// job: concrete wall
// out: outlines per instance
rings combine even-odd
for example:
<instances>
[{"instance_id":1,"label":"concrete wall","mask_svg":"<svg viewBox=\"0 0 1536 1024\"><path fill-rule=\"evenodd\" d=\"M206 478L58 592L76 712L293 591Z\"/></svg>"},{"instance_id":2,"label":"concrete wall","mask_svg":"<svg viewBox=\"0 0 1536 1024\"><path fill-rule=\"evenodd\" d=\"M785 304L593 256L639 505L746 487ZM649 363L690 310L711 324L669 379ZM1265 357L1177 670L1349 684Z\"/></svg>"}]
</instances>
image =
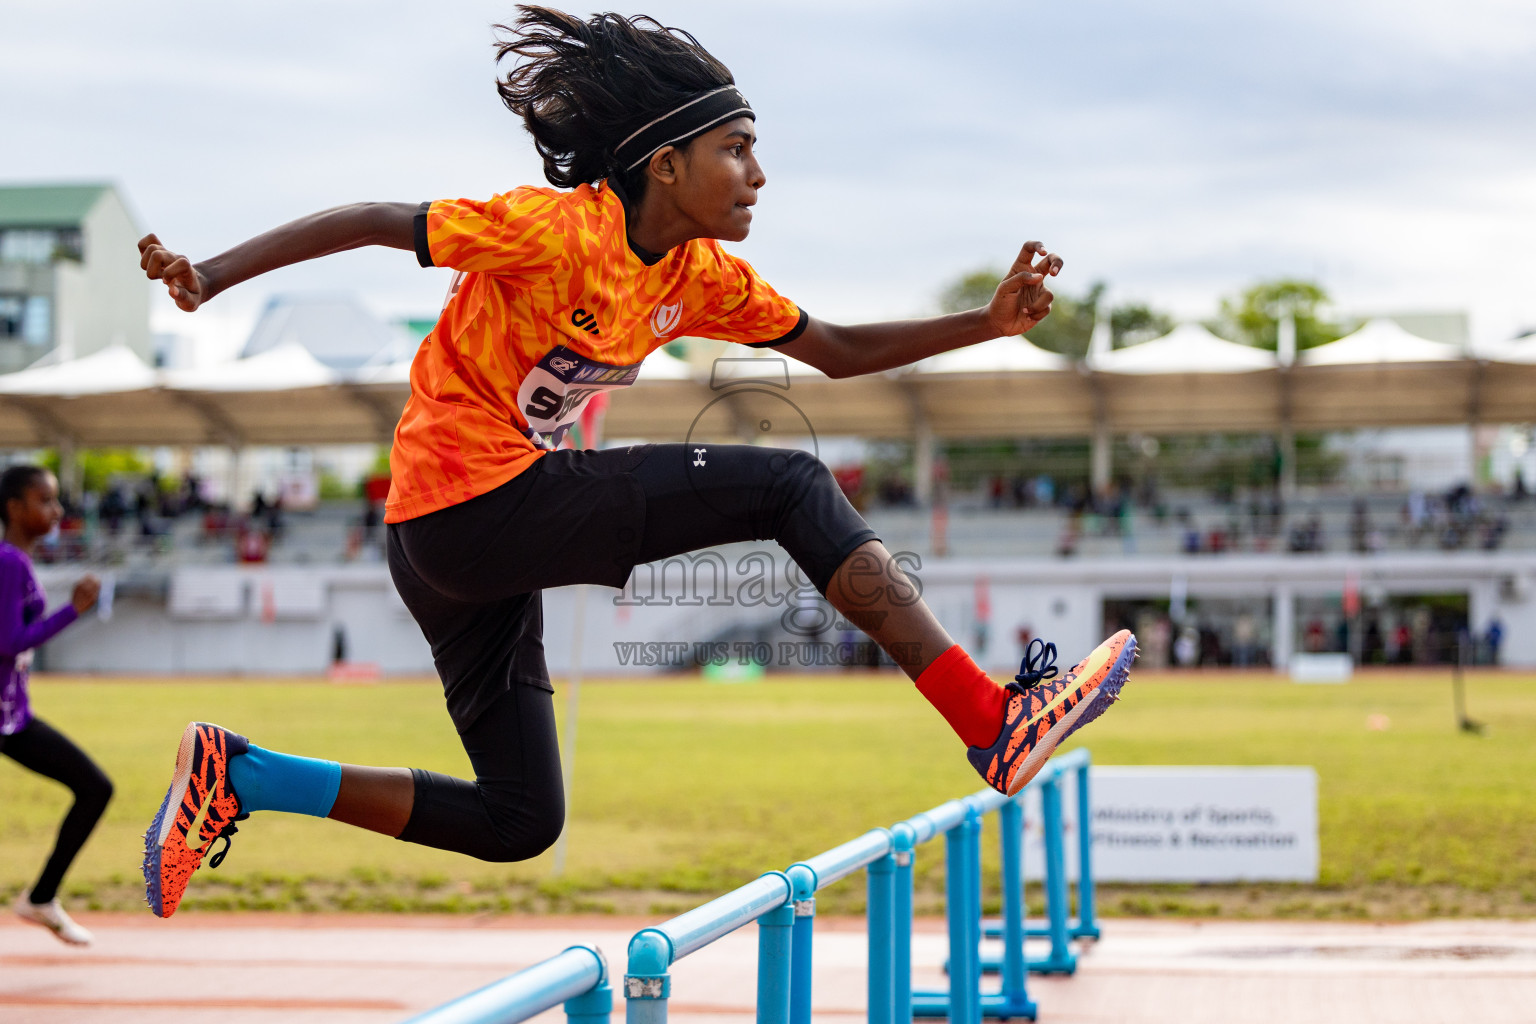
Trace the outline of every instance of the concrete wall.
<instances>
[{"instance_id":1,"label":"concrete wall","mask_svg":"<svg viewBox=\"0 0 1536 1024\"><path fill-rule=\"evenodd\" d=\"M1536 667L1536 553L1429 553L1368 558L1344 556L1151 559L1120 563L1047 560L929 561L915 570L926 600L953 636L990 670L1013 670L1020 656L1016 633L1021 625L1058 645L1063 663L1073 661L1103 637L1102 602L1109 598L1166 598L1176 575L1185 578L1190 597L1276 597L1276 664L1285 664L1294 630L1279 621L1295 596L1339 594L1348 573L1359 578L1361 587L1389 594L1468 593L1472 628L1481 632L1496 615L1505 625L1504 663ZM124 578L111 622L91 615L47 646L41 664L50 670L127 673L320 673L330 664L336 631L344 633L349 661L376 663L388 674L431 673L431 653L380 564L324 568L247 569L225 566L183 570L180 576ZM563 676L572 665L579 621L582 668L589 675L657 672L656 655L635 644L691 645L721 639L766 638L780 667L799 667L798 649L778 645L839 640L841 631L832 626L811 637L784 627L806 605L779 576L777 603L754 602L737 569L750 547L722 551L720 564L732 571L722 585L702 584L686 592L680 584L683 565L674 562L656 587L647 589L565 588L545 592L545 649L551 672ZM56 604L67 595L76 572L45 567L38 572ZM977 611L979 578L991 605L990 628L981 642Z\"/></svg>"}]
</instances>

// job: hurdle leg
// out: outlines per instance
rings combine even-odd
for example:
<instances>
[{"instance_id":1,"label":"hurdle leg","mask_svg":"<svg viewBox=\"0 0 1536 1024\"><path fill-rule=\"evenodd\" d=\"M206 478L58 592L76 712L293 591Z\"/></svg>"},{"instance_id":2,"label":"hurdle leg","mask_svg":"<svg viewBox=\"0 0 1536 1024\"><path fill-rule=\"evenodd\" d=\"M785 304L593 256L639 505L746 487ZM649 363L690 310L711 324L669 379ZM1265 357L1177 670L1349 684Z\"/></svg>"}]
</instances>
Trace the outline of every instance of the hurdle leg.
<instances>
[{"instance_id":1,"label":"hurdle leg","mask_svg":"<svg viewBox=\"0 0 1536 1024\"><path fill-rule=\"evenodd\" d=\"M1091 762L1086 761L1076 769L1079 868L1077 893L1078 899L1078 923L1072 934L1078 938L1098 939L1102 935L1096 920L1096 897L1092 858L1093 835L1089 780Z\"/></svg>"},{"instance_id":2,"label":"hurdle leg","mask_svg":"<svg viewBox=\"0 0 1536 1024\"><path fill-rule=\"evenodd\" d=\"M792 931L795 918L792 901L758 918L759 938L757 995L757 1021L761 1024L789 1024L791 1003Z\"/></svg>"},{"instance_id":3,"label":"hurdle leg","mask_svg":"<svg viewBox=\"0 0 1536 1024\"><path fill-rule=\"evenodd\" d=\"M654 929L644 929L631 938L628 953L628 968L624 979L626 1003L626 1024L666 1024L670 991L671 942L664 934Z\"/></svg>"},{"instance_id":4,"label":"hurdle leg","mask_svg":"<svg viewBox=\"0 0 1536 1024\"><path fill-rule=\"evenodd\" d=\"M791 865L786 874L791 881L793 918L791 945L790 1024L811 1024L813 947L816 900L814 896L816 884L815 874L803 864Z\"/></svg>"},{"instance_id":5,"label":"hurdle leg","mask_svg":"<svg viewBox=\"0 0 1536 1024\"><path fill-rule=\"evenodd\" d=\"M914 858L913 837L909 828L903 825L893 829L895 875L894 879L893 964L893 1007L892 1018L895 1024L909 1024L912 1020L912 938L914 886L913 871Z\"/></svg>"},{"instance_id":6,"label":"hurdle leg","mask_svg":"<svg viewBox=\"0 0 1536 1024\"><path fill-rule=\"evenodd\" d=\"M1076 958L1070 947L1068 928L1068 892L1065 874L1062 823L1062 802L1058 775L1044 779L1041 789L1044 846L1046 862L1045 883L1049 934L1051 946L1048 959L1029 965L1038 973L1075 973Z\"/></svg>"},{"instance_id":7,"label":"hurdle leg","mask_svg":"<svg viewBox=\"0 0 1536 1024\"><path fill-rule=\"evenodd\" d=\"M1025 949L1025 921L1023 855L1023 808L1015 799L999 809L1002 861L1001 879L1003 922L1001 931L1004 947L1001 963L1002 986L999 996L986 1000L987 1015L1034 1018L1038 1010L1027 994L1027 967Z\"/></svg>"},{"instance_id":8,"label":"hurdle leg","mask_svg":"<svg viewBox=\"0 0 1536 1024\"><path fill-rule=\"evenodd\" d=\"M568 1024L609 1024L613 1003L613 991L605 979L587 993L567 1000L563 1005Z\"/></svg>"},{"instance_id":9,"label":"hurdle leg","mask_svg":"<svg viewBox=\"0 0 1536 1024\"><path fill-rule=\"evenodd\" d=\"M894 1024L895 950L895 856L889 854L867 865L867 915L868 937L867 999L867 1018L870 1024Z\"/></svg>"}]
</instances>

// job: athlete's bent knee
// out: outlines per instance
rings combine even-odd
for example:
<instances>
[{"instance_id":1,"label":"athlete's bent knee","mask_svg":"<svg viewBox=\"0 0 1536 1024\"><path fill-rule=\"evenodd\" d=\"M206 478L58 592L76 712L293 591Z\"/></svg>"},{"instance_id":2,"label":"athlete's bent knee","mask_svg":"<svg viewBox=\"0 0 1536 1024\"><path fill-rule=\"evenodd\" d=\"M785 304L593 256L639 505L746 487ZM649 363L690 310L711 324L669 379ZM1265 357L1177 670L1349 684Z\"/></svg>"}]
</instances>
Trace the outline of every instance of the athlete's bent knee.
<instances>
[{"instance_id":1,"label":"athlete's bent knee","mask_svg":"<svg viewBox=\"0 0 1536 1024\"><path fill-rule=\"evenodd\" d=\"M479 854L479 859L497 863L510 863L530 860L545 852L553 846L563 830L564 822L563 817L551 821L545 820L521 824L515 832L497 827L496 832L498 842L495 847Z\"/></svg>"},{"instance_id":2,"label":"athlete's bent knee","mask_svg":"<svg viewBox=\"0 0 1536 1024\"><path fill-rule=\"evenodd\" d=\"M541 854L554 845L563 830L565 819L563 791L557 789L549 794L500 794L487 790L482 791L490 821L498 842L494 858L495 862L513 862L531 859Z\"/></svg>"}]
</instances>

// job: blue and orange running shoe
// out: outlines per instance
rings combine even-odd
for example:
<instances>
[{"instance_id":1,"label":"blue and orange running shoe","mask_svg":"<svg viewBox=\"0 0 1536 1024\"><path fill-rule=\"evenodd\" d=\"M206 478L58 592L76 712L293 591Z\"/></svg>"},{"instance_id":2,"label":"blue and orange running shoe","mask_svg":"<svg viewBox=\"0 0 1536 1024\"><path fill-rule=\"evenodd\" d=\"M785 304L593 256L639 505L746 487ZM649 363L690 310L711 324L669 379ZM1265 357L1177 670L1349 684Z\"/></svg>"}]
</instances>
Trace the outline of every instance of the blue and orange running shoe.
<instances>
[{"instance_id":1,"label":"blue and orange running shoe","mask_svg":"<svg viewBox=\"0 0 1536 1024\"><path fill-rule=\"evenodd\" d=\"M226 846L210 860L210 866L218 867L229 849L229 837L237 831L234 822L246 817L229 781L229 759L248 750L247 738L214 725L194 721L187 726L180 741L173 780L145 837L145 854L142 867L150 909L165 919L174 913L191 878L214 843L223 837Z\"/></svg>"},{"instance_id":2,"label":"blue and orange running shoe","mask_svg":"<svg viewBox=\"0 0 1536 1024\"><path fill-rule=\"evenodd\" d=\"M1136 655L1136 639L1129 630L1121 630L1103 642L1075 667L1057 680L1056 645L1032 639L1019 674L1006 688L1013 693L1005 710L1005 720L997 740L990 747L968 747L968 758L990 787L1012 797L1033 778L1063 740L1102 714L1117 699Z\"/></svg>"}]
</instances>

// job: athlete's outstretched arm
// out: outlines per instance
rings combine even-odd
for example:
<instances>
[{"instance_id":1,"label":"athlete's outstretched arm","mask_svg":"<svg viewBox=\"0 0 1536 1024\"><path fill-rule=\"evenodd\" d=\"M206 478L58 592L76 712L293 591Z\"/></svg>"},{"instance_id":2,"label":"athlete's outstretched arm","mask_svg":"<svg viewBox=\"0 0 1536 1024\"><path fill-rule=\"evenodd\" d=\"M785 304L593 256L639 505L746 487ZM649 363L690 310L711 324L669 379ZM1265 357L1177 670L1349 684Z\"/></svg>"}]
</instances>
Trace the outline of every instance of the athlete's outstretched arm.
<instances>
[{"instance_id":1,"label":"athlete's outstretched arm","mask_svg":"<svg viewBox=\"0 0 1536 1024\"><path fill-rule=\"evenodd\" d=\"M794 340L774 349L808 364L835 378L854 376L904 366L933 355L999 337L1024 334L1048 315L1053 296L1045 286L1046 277L1058 275L1064 261L1037 241L1027 242L999 285L988 307L926 319L848 326L835 325L811 318L805 331Z\"/></svg>"},{"instance_id":2,"label":"athlete's outstretched arm","mask_svg":"<svg viewBox=\"0 0 1536 1024\"><path fill-rule=\"evenodd\" d=\"M367 245L378 245L413 251L413 220L418 208L417 204L366 202L339 207L304 217L262 234L208 260L193 264L187 257L167 250L153 233L138 241L142 267L151 280L163 280L173 301L183 310L191 312L215 295L243 281L284 266Z\"/></svg>"}]
</instances>

